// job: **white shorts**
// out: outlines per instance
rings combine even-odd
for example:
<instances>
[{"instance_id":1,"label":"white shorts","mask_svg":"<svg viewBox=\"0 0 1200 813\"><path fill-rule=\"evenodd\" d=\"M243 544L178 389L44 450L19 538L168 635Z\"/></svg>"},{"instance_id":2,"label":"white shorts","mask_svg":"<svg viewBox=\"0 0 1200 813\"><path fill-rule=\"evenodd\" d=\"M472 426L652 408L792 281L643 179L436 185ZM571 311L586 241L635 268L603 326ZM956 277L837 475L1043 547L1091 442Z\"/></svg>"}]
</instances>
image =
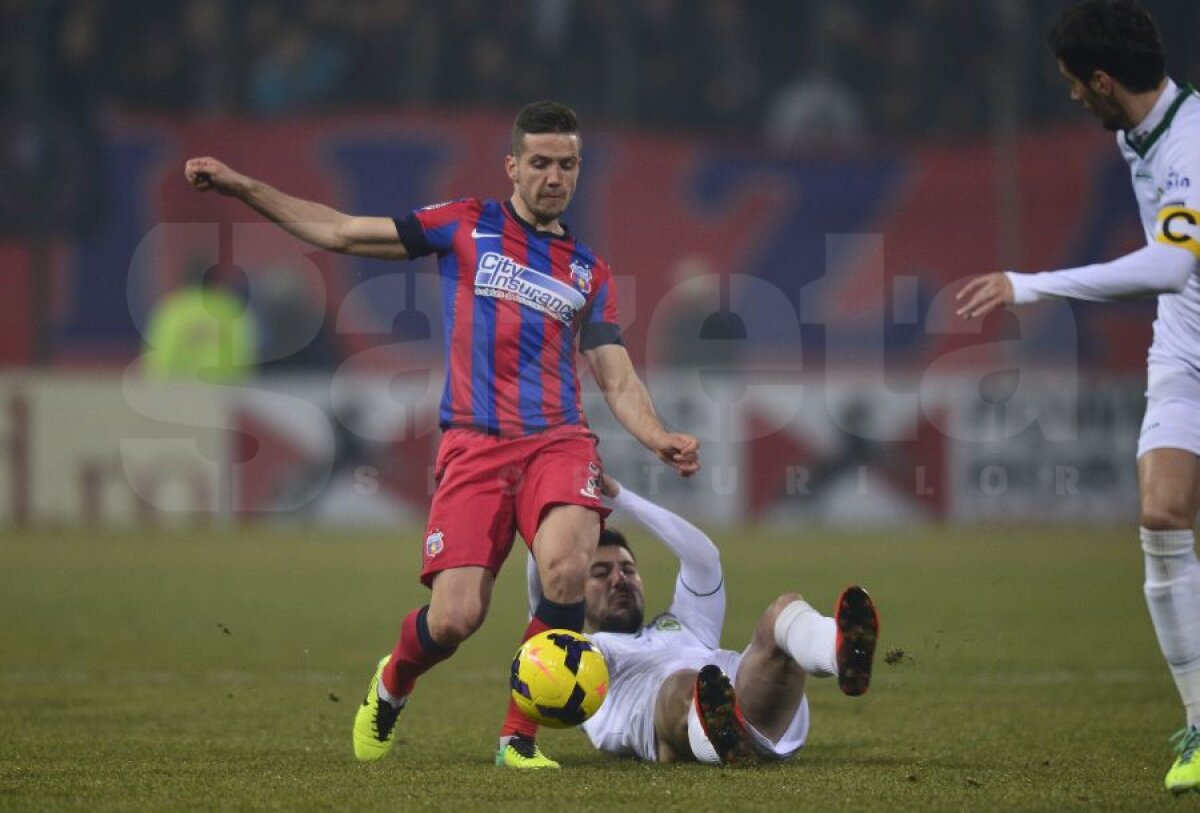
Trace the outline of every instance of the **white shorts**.
<instances>
[{"instance_id":1,"label":"white shorts","mask_svg":"<svg viewBox=\"0 0 1200 813\"><path fill-rule=\"evenodd\" d=\"M1146 410L1139 438L1137 452L1138 458L1151 450L1163 448L1181 449L1200 456L1200 372L1181 366L1160 362L1152 362L1149 367Z\"/></svg>"},{"instance_id":2,"label":"white shorts","mask_svg":"<svg viewBox=\"0 0 1200 813\"><path fill-rule=\"evenodd\" d=\"M681 669L698 670L706 664L716 664L734 681L744 653L723 650L690 651L677 653L685 657L665 658L661 652L625 658L640 663L620 680L614 680L600 712L583 726L595 746L601 750L624 755L632 755L646 761L657 761L657 740L654 730L654 715L659 691L667 678ZM803 697L789 726L779 740L773 741L751 726L747 728L756 748L763 756L773 759L785 759L795 754L805 743L809 727L809 709L807 699Z\"/></svg>"},{"instance_id":3,"label":"white shorts","mask_svg":"<svg viewBox=\"0 0 1200 813\"><path fill-rule=\"evenodd\" d=\"M776 759L787 759L799 751L806 741L809 725L809 708L807 699L804 695L788 727L778 740L773 741L746 722L746 727L759 753L766 757ZM712 661L722 668L731 680L736 682L736 675L742 659L742 653L734 653L723 649L712 654L717 658Z\"/></svg>"}]
</instances>

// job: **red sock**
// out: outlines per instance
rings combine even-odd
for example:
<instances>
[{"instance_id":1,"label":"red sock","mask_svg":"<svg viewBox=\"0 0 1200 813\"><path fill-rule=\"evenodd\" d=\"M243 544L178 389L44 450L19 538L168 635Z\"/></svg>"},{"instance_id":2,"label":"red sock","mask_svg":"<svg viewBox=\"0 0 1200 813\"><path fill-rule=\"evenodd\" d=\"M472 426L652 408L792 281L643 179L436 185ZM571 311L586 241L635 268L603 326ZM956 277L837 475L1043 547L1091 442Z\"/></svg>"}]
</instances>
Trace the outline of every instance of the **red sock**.
<instances>
[{"instance_id":1,"label":"red sock","mask_svg":"<svg viewBox=\"0 0 1200 813\"><path fill-rule=\"evenodd\" d=\"M506 716L500 732L501 738L518 734L530 738L535 738L538 730L538 725L523 714L516 705L510 696ZM522 638L522 643L537 634L553 627L535 616L530 621Z\"/></svg>"},{"instance_id":2,"label":"red sock","mask_svg":"<svg viewBox=\"0 0 1200 813\"><path fill-rule=\"evenodd\" d=\"M435 665L454 654L456 647L448 648L437 644L430 635L426 619L428 605L413 611L403 620L400 638L393 651L391 660L382 673L382 681L389 694L396 698L402 698L410 695L417 678Z\"/></svg>"}]
</instances>

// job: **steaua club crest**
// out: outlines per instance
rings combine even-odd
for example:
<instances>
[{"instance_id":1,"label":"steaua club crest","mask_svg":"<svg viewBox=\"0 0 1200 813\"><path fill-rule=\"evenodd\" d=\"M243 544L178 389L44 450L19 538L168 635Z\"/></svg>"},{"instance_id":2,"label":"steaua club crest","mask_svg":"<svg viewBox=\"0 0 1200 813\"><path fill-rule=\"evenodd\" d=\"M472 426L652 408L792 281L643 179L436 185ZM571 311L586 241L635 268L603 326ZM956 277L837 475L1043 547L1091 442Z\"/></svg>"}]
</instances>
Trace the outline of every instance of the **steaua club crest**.
<instances>
[{"instance_id":1,"label":"steaua club crest","mask_svg":"<svg viewBox=\"0 0 1200 813\"><path fill-rule=\"evenodd\" d=\"M439 530L435 530L426 537L425 544L425 554L427 558L432 558L439 554L444 548L444 534Z\"/></svg>"},{"instance_id":2,"label":"steaua club crest","mask_svg":"<svg viewBox=\"0 0 1200 813\"><path fill-rule=\"evenodd\" d=\"M592 270L588 264L578 261L572 261L569 265L571 273L571 280L573 285L582 293L587 294L591 292Z\"/></svg>"}]
</instances>

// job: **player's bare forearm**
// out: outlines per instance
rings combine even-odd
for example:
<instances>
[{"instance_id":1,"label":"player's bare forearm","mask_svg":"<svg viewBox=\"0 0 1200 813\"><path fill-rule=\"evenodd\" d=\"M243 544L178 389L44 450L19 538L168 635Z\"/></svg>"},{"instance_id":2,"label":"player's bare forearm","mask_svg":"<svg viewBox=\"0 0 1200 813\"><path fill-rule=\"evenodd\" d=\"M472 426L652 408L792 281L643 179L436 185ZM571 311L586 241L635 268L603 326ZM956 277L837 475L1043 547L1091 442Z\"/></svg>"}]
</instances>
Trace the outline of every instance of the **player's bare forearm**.
<instances>
[{"instance_id":1,"label":"player's bare forearm","mask_svg":"<svg viewBox=\"0 0 1200 813\"><path fill-rule=\"evenodd\" d=\"M337 252L387 259L406 259L407 253L390 218L358 217L345 214L323 204L289 195L263 182L237 172L215 158L192 158L185 164L185 175L190 183L200 191L214 190L228 196L235 197L294 236L316 247Z\"/></svg>"},{"instance_id":2,"label":"player's bare forearm","mask_svg":"<svg viewBox=\"0 0 1200 813\"><path fill-rule=\"evenodd\" d=\"M654 408L648 393L640 380L635 375L624 381L604 390L605 400L613 414L621 425L634 437L645 446L653 451L657 450L656 443L666 431Z\"/></svg>"},{"instance_id":3,"label":"player's bare forearm","mask_svg":"<svg viewBox=\"0 0 1200 813\"><path fill-rule=\"evenodd\" d=\"M237 196L248 206L300 239L319 248L336 251L345 250L345 241L338 238L338 228L350 217L325 205L290 196L260 181L249 179Z\"/></svg>"},{"instance_id":4,"label":"player's bare forearm","mask_svg":"<svg viewBox=\"0 0 1200 813\"><path fill-rule=\"evenodd\" d=\"M699 443L694 437L681 433L669 432L660 420L647 390L634 369L625 349L619 345L606 345L586 352L597 382L613 415L629 433L666 463L674 468L683 476L690 476L699 470Z\"/></svg>"}]
</instances>

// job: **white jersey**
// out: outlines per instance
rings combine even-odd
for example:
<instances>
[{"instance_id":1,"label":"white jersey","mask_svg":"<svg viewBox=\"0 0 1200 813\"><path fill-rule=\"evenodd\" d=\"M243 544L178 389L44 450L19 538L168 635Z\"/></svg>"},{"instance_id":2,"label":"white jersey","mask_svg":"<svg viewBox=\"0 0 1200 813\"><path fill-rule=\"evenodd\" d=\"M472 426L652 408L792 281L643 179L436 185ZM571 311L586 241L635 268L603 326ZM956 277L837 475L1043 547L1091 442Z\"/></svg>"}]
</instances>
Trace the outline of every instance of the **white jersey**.
<instances>
[{"instance_id":1,"label":"white jersey","mask_svg":"<svg viewBox=\"0 0 1200 813\"><path fill-rule=\"evenodd\" d=\"M581 726L597 748L614 753L637 756L651 762L657 759L654 719L655 700L662 682L671 674L681 669L696 669L713 662L733 678L741 654L718 649L725 614L725 594L719 553L712 542L703 532L679 516L643 498L624 487L613 501L614 517L627 515L655 535L681 561L671 607L636 633L588 633L606 658L610 676L608 692L599 712ZM531 614L535 611L541 596L537 567L531 558L526 569Z\"/></svg>"},{"instance_id":2,"label":"white jersey","mask_svg":"<svg viewBox=\"0 0 1200 813\"><path fill-rule=\"evenodd\" d=\"M624 488L613 501L614 518L625 514L646 528L679 558L680 567L670 608L635 633L593 632L587 634L604 655L609 671L609 688L600 710L581 726L596 748L612 753L633 756L649 761L658 761L654 716L659 689L669 676L684 669L697 671L707 664L716 664L732 681L736 677L743 653L719 648L726 602L719 552L707 535L684 519ZM747 724L747 732L763 754L779 758L789 757L803 746L808 730L808 704L802 700L785 734L772 741ZM530 558L527 566L530 612L534 613L542 595L536 564Z\"/></svg>"},{"instance_id":3,"label":"white jersey","mask_svg":"<svg viewBox=\"0 0 1200 813\"><path fill-rule=\"evenodd\" d=\"M723 618L725 601L723 586L707 596L697 596L677 579L676 599L670 608L636 633L589 632L589 637L604 655L610 672L609 690L603 706L582 727L596 748L612 753L635 756L648 761L657 760L654 713L658 691L668 676L682 669L698 670L706 664L715 663L733 677L742 654L717 648Z\"/></svg>"},{"instance_id":4,"label":"white jersey","mask_svg":"<svg viewBox=\"0 0 1200 813\"><path fill-rule=\"evenodd\" d=\"M1170 374L1166 368L1180 371L1200 381L1200 173L1200 99L1190 87L1181 88L1169 79L1153 108L1136 129L1118 134L1118 145L1129 167L1148 246L1115 260L1083 267L1031 274L1007 272L1016 305L1062 296L1093 301L1112 301L1153 294L1160 298L1150 354L1151 390L1155 389L1155 378Z\"/></svg>"},{"instance_id":5,"label":"white jersey","mask_svg":"<svg viewBox=\"0 0 1200 813\"><path fill-rule=\"evenodd\" d=\"M1194 258L1192 270L1181 293L1161 293L1158 298L1158 311L1149 358L1151 362L1172 362L1200 371L1200 98L1190 86L1181 88L1169 80L1166 88L1145 120L1132 131L1119 133L1117 139L1121 154L1129 166L1142 224L1148 244L1163 244L1188 250Z\"/></svg>"},{"instance_id":6,"label":"white jersey","mask_svg":"<svg viewBox=\"0 0 1200 813\"><path fill-rule=\"evenodd\" d=\"M707 568L700 562L711 543L701 534L690 539L692 528L676 516L631 494L627 506L635 499L641 504L628 511L640 522L664 536L659 538L680 555L682 566L671 607L636 633L589 632L589 637L604 655L610 672L609 691L599 711L581 726L595 747L603 751L657 762L658 758L654 718L658 694L666 678L682 670L699 671L704 665L715 664L735 683L745 653L718 647L724 615L725 595L717 558ZM802 698L784 734L770 739L747 722L745 727L757 750L765 757L779 759L790 757L805 744L809 726L808 701ZM707 586L717 585L710 592L700 593L690 588L688 577ZM669 520L678 520L668 529Z\"/></svg>"}]
</instances>

